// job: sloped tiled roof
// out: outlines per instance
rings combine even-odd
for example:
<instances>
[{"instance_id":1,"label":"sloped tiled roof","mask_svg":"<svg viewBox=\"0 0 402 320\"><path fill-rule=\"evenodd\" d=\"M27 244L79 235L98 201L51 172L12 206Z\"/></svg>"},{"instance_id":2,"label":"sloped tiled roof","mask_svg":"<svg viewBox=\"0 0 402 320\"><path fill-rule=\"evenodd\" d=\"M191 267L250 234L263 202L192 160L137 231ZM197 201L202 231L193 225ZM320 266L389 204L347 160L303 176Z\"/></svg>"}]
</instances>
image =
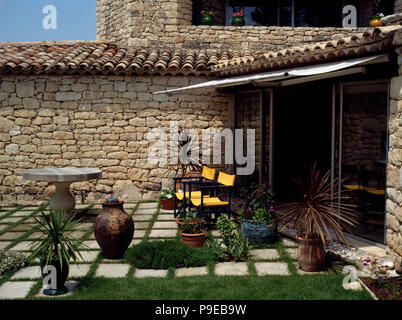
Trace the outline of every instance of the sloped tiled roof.
<instances>
[{"instance_id":1,"label":"sloped tiled roof","mask_svg":"<svg viewBox=\"0 0 402 320\"><path fill-rule=\"evenodd\" d=\"M22 43L0 44L0 73L41 74L45 73L72 74L121 74L125 75L136 74L161 74L184 75L206 75L210 73L210 68L222 60L234 59L249 56L248 52L243 53L211 50L193 50L185 49L179 50L141 49L120 47L108 41L94 41L92 42L76 42L64 43L60 42L48 43Z\"/></svg>"},{"instance_id":2,"label":"sloped tiled roof","mask_svg":"<svg viewBox=\"0 0 402 320\"><path fill-rule=\"evenodd\" d=\"M293 47L275 52L224 51L212 50L132 48L121 47L110 41L82 41L60 42L20 43L6 43L0 44L0 74L94 74L139 75L145 74L152 75L216 75L220 77L243 74L309 64L313 64L340 59L368 55L388 50L394 46L394 33L402 29L401 25L393 25L374 29L345 38Z\"/></svg>"},{"instance_id":3,"label":"sloped tiled roof","mask_svg":"<svg viewBox=\"0 0 402 320\"><path fill-rule=\"evenodd\" d=\"M279 51L250 56L242 57L226 60L222 60L210 69L222 76L252 73L260 71L278 69L284 67L305 65L308 64L315 64L332 60L342 59L373 54L392 48L394 45L394 36L395 32L402 29L402 25L393 25L385 27L377 28L345 38L293 47Z\"/></svg>"}]
</instances>

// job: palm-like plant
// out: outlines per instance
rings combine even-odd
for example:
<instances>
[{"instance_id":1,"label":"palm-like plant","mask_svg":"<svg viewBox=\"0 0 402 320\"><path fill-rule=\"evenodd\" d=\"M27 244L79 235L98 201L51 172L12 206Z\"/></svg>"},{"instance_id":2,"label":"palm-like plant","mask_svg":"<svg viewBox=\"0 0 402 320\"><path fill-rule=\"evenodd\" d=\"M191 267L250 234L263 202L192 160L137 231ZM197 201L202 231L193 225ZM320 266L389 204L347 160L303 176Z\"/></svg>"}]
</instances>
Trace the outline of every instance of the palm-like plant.
<instances>
[{"instance_id":1,"label":"palm-like plant","mask_svg":"<svg viewBox=\"0 0 402 320\"><path fill-rule=\"evenodd\" d=\"M283 204L279 206L277 211L283 214L276 222L284 221L280 231L282 231L287 225L293 221L296 228L301 228L305 230L304 239L314 238L318 236L324 245L326 244L326 237L332 241L332 237L330 229L332 229L337 239L342 241L349 246L345 237L342 231L345 230L352 234L351 227L356 227L357 219L356 205L346 202L351 199L346 193L347 191L342 190L338 191L346 179L335 178L332 184L329 171L322 175L315 163L310 171L309 182L305 185L301 178L293 179L304 193L304 197L303 201L291 203Z\"/></svg>"},{"instance_id":2,"label":"palm-like plant","mask_svg":"<svg viewBox=\"0 0 402 320\"><path fill-rule=\"evenodd\" d=\"M40 210L41 216L40 218L35 217L35 225L33 229L41 235L39 240L33 241L30 248L32 252L28 259L29 263L31 263L37 258L44 262L44 265L49 265L52 260L58 260L60 264L60 268L63 269L63 260L69 265L70 258L77 263L77 256L82 257L78 248L81 242L80 239L73 237L71 232L78 231L77 227L82 218L76 219L72 214L70 217L66 218L64 211L51 212L47 214Z\"/></svg>"},{"instance_id":3,"label":"palm-like plant","mask_svg":"<svg viewBox=\"0 0 402 320\"><path fill-rule=\"evenodd\" d=\"M193 140L191 135L187 135L185 131L181 131L176 134L177 136L172 139L172 143L173 142L178 151L179 159L179 164L182 170L183 175L190 171L198 171L202 170L202 166L199 160L199 156L200 150L199 146L197 142Z\"/></svg>"}]
</instances>

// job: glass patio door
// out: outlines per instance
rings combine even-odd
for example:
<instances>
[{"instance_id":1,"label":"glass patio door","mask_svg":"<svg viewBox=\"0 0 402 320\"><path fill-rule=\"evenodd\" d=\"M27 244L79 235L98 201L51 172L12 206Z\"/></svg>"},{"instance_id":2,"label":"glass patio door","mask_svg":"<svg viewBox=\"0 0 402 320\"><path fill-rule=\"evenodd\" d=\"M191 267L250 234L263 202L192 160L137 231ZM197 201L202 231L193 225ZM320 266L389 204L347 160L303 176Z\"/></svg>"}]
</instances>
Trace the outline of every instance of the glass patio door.
<instances>
[{"instance_id":1,"label":"glass patio door","mask_svg":"<svg viewBox=\"0 0 402 320\"><path fill-rule=\"evenodd\" d=\"M356 204L359 215L359 225L354 230L355 235L380 243L384 243L385 208L386 196L386 172L388 141L387 123L388 113L388 93L389 89L388 82L362 82L358 83L348 83L340 84L339 90L340 94L339 109L337 113L337 120L335 126L336 141L335 168L338 176L348 179L342 185L342 190L347 190L350 197L349 202Z\"/></svg>"}]
</instances>

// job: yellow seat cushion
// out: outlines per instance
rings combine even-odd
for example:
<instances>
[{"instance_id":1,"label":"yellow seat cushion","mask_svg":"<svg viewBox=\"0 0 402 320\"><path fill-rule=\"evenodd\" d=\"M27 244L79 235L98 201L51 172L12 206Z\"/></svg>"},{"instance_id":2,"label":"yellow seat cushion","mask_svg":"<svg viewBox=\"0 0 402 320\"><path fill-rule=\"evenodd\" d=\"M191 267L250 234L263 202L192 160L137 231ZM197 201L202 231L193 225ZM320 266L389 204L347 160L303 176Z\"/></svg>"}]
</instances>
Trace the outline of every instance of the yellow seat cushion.
<instances>
[{"instance_id":1,"label":"yellow seat cushion","mask_svg":"<svg viewBox=\"0 0 402 320\"><path fill-rule=\"evenodd\" d=\"M191 194L191 198L201 198L201 191L192 191ZM177 199L182 200L183 200L184 196L184 192L176 192L175 196L176 194ZM190 196L189 192L186 192L186 199L189 199L190 197ZM209 196L210 195L205 195L204 197L208 198Z\"/></svg>"},{"instance_id":2,"label":"yellow seat cushion","mask_svg":"<svg viewBox=\"0 0 402 320\"><path fill-rule=\"evenodd\" d=\"M221 184L227 186L234 186L235 178L237 176L233 175L230 175L223 172L219 172L218 178L217 182Z\"/></svg>"},{"instance_id":3,"label":"yellow seat cushion","mask_svg":"<svg viewBox=\"0 0 402 320\"><path fill-rule=\"evenodd\" d=\"M374 195L383 195L385 194L385 190L372 188L365 188L366 191Z\"/></svg>"},{"instance_id":4,"label":"yellow seat cushion","mask_svg":"<svg viewBox=\"0 0 402 320\"><path fill-rule=\"evenodd\" d=\"M205 207L218 206L226 206L230 203L227 201L222 201L217 197L204 197L203 200L203 204ZM192 204L197 207L201 205L201 198L194 198L196 199L191 199Z\"/></svg>"},{"instance_id":5,"label":"yellow seat cushion","mask_svg":"<svg viewBox=\"0 0 402 320\"><path fill-rule=\"evenodd\" d=\"M363 190L363 186L359 185L343 185L344 187L345 188L352 191L359 190Z\"/></svg>"},{"instance_id":6,"label":"yellow seat cushion","mask_svg":"<svg viewBox=\"0 0 402 320\"><path fill-rule=\"evenodd\" d=\"M202 177L209 180L214 180L215 178L216 173L216 169L213 169L206 166L204 166L202 172Z\"/></svg>"}]
</instances>

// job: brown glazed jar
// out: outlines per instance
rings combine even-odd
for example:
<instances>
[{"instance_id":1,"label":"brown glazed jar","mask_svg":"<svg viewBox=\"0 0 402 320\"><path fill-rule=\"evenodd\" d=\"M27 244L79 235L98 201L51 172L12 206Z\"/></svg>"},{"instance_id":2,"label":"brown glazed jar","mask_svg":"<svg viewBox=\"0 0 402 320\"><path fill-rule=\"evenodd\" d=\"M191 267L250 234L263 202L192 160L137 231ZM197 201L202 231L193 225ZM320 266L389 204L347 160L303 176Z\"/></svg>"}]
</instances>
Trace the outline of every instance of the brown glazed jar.
<instances>
[{"instance_id":1,"label":"brown glazed jar","mask_svg":"<svg viewBox=\"0 0 402 320\"><path fill-rule=\"evenodd\" d=\"M122 257L133 239L134 229L134 223L130 215L125 212L123 208L123 202L113 198L111 199L107 199L105 203L102 203L102 210L95 220L94 229L94 235L99 245L103 252L104 257L108 259L118 259Z\"/></svg>"}]
</instances>

